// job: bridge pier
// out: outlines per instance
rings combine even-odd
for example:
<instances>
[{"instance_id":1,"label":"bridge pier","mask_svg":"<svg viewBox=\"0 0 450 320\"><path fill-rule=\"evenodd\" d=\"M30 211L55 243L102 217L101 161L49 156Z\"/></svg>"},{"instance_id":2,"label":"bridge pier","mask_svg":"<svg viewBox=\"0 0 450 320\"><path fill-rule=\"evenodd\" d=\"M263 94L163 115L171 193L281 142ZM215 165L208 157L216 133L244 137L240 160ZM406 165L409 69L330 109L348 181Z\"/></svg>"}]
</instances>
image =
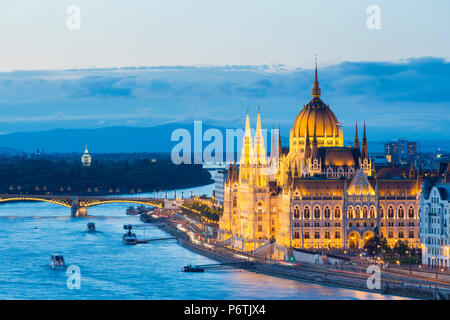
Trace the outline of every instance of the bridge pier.
<instances>
[{"instance_id":1,"label":"bridge pier","mask_svg":"<svg viewBox=\"0 0 450 320\"><path fill-rule=\"evenodd\" d=\"M72 206L71 209L71 217L86 217L87 215L87 207Z\"/></svg>"},{"instance_id":2,"label":"bridge pier","mask_svg":"<svg viewBox=\"0 0 450 320\"><path fill-rule=\"evenodd\" d=\"M79 202L79 197L73 197L72 200L71 213L71 217L86 217L87 215L87 207L81 206L83 207L80 207Z\"/></svg>"}]
</instances>

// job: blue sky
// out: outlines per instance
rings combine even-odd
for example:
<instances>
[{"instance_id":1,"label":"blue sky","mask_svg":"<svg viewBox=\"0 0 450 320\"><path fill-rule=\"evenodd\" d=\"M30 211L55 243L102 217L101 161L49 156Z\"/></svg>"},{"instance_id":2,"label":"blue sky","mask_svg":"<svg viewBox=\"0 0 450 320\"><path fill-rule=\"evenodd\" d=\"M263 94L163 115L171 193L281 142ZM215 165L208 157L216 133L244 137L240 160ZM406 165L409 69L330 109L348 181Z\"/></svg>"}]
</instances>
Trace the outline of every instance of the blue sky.
<instances>
[{"instance_id":1,"label":"blue sky","mask_svg":"<svg viewBox=\"0 0 450 320\"><path fill-rule=\"evenodd\" d=\"M353 0L342 1L234 0L157 0L97 1L77 0L0 0L0 133L58 128L92 128L116 125L150 126L164 123L202 120L222 126L239 126L248 107L254 120L257 107L261 107L264 125L269 126L279 122L286 132L292 125L295 117L311 96L314 55L319 57L319 79L324 99L331 107L344 127L346 139L352 136L355 121L366 120L369 134L377 139L406 138L450 138L449 122L450 90L450 18L450 2L445 0L415 1L375 1ZM369 30L366 25L368 5L379 5L381 12L381 30ZM81 8L81 30L67 30L67 7L74 4Z\"/></svg>"}]
</instances>

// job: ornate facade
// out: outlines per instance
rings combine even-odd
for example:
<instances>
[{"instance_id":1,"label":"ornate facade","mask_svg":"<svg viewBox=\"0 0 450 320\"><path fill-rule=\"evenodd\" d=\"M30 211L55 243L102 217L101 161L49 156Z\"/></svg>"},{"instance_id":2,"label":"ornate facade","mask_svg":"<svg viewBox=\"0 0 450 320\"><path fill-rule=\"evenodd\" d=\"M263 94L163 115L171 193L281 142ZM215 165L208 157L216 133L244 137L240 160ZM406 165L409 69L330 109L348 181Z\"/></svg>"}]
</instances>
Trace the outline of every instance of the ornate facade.
<instances>
[{"instance_id":1,"label":"ornate facade","mask_svg":"<svg viewBox=\"0 0 450 320\"><path fill-rule=\"evenodd\" d=\"M368 151L365 123L363 130L362 146L360 145L357 126L353 146L344 147L341 125L332 111L321 99L316 67L312 98L303 108L297 117L290 133L290 142L288 150L281 147L280 136L272 138L270 157L266 156L261 126L261 116L258 110L255 138L251 134L249 117L247 113L244 138L239 167L235 165L230 166L225 184L224 199L224 212L219 221L219 239L240 250L247 251L257 251L273 245L272 251L277 257L286 258L290 248L304 248L355 249L362 248L367 240L378 233L393 247L398 240L407 240L411 247L419 247L419 217L418 212L421 177L412 170L407 178L394 180L377 179Z\"/></svg>"}]
</instances>

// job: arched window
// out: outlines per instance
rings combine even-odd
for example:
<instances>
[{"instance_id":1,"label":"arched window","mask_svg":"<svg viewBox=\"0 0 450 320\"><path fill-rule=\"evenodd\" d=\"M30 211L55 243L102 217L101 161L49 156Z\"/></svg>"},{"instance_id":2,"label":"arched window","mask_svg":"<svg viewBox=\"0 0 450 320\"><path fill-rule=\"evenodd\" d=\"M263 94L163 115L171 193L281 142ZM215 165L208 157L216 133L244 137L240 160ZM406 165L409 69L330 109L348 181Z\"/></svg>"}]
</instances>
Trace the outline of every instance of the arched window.
<instances>
[{"instance_id":1,"label":"arched window","mask_svg":"<svg viewBox=\"0 0 450 320\"><path fill-rule=\"evenodd\" d=\"M355 209L355 218L357 219L361 218L360 214L361 212L359 211L361 211L359 206L356 206Z\"/></svg>"},{"instance_id":2,"label":"arched window","mask_svg":"<svg viewBox=\"0 0 450 320\"><path fill-rule=\"evenodd\" d=\"M410 218L414 218L414 207L412 206L410 206L408 210L408 217Z\"/></svg>"},{"instance_id":3,"label":"arched window","mask_svg":"<svg viewBox=\"0 0 450 320\"><path fill-rule=\"evenodd\" d=\"M338 206L336 206L334 212L334 216L336 219L340 219L341 213L340 207Z\"/></svg>"},{"instance_id":4,"label":"arched window","mask_svg":"<svg viewBox=\"0 0 450 320\"><path fill-rule=\"evenodd\" d=\"M353 208L350 206L349 208L348 206L347 213L349 219L353 219L354 218L353 215Z\"/></svg>"},{"instance_id":5,"label":"arched window","mask_svg":"<svg viewBox=\"0 0 450 320\"><path fill-rule=\"evenodd\" d=\"M376 207L372 206L370 208L369 215L370 213L370 218L372 218L372 219L376 218L375 208Z\"/></svg>"},{"instance_id":6,"label":"arched window","mask_svg":"<svg viewBox=\"0 0 450 320\"><path fill-rule=\"evenodd\" d=\"M414 232L415 231L411 230L410 229L408 237L410 238L414 238Z\"/></svg>"},{"instance_id":7,"label":"arched window","mask_svg":"<svg viewBox=\"0 0 450 320\"><path fill-rule=\"evenodd\" d=\"M324 212L324 218L326 219L330 219L331 215L331 211L329 207L327 207L329 206L325 207Z\"/></svg>"},{"instance_id":8,"label":"arched window","mask_svg":"<svg viewBox=\"0 0 450 320\"><path fill-rule=\"evenodd\" d=\"M237 196L233 197L233 207L237 207L237 197L235 197Z\"/></svg>"},{"instance_id":9,"label":"arched window","mask_svg":"<svg viewBox=\"0 0 450 320\"><path fill-rule=\"evenodd\" d=\"M366 219L368 218L368 209L365 205L362 210L363 212L363 218Z\"/></svg>"},{"instance_id":10,"label":"arched window","mask_svg":"<svg viewBox=\"0 0 450 320\"><path fill-rule=\"evenodd\" d=\"M305 231L304 236L305 239L309 239L310 237L309 231Z\"/></svg>"},{"instance_id":11,"label":"arched window","mask_svg":"<svg viewBox=\"0 0 450 320\"><path fill-rule=\"evenodd\" d=\"M258 214L262 214L263 208L263 206L262 202L258 202L257 207L257 212Z\"/></svg>"},{"instance_id":12,"label":"arched window","mask_svg":"<svg viewBox=\"0 0 450 320\"><path fill-rule=\"evenodd\" d=\"M380 206L380 218L384 218L384 207L382 206Z\"/></svg>"},{"instance_id":13,"label":"arched window","mask_svg":"<svg viewBox=\"0 0 450 320\"><path fill-rule=\"evenodd\" d=\"M320 219L320 208L316 206L314 209L314 218L316 219Z\"/></svg>"},{"instance_id":14,"label":"arched window","mask_svg":"<svg viewBox=\"0 0 450 320\"><path fill-rule=\"evenodd\" d=\"M315 231L314 236L315 239L320 239L320 232L319 231Z\"/></svg>"},{"instance_id":15,"label":"arched window","mask_svg":"<svg viewBox=\"0 0 450 320\"><path fill-rule=\"evenodd\" d=\"M392 205L391 204L388 208L388 218L394 218L394 209Z\"/></svg>"},{"instance_id":16,"label":"arched window","mask_svg":"<svg viewBox=\"0 0 450 320\"><path fill-rule=\"evenodd\" d=\"M402 206L401 205L398 209L398 217L400 218L404 218L404 207Z\"/></svg>"},{"instance_id":17,"label":"arched window","mask_svg":"<svg viewBox=\"0 0 450 320\"><path fill-rule=\"evenodd\" d=\"M299 219L300 217L300 208L297 206L295 206L294 211L294 217L295 219Z\"/></svg>"},{"instance_id":18,"label":"arched window","mask_svg":"<svg viewBox=\"0 0 450 320\"><path fill-rule=\"evenodd\" d=\"M304 219L309 219L310 217L310 211L309 207L305 207L304 210Z\"/></svg>"}]
</instances>

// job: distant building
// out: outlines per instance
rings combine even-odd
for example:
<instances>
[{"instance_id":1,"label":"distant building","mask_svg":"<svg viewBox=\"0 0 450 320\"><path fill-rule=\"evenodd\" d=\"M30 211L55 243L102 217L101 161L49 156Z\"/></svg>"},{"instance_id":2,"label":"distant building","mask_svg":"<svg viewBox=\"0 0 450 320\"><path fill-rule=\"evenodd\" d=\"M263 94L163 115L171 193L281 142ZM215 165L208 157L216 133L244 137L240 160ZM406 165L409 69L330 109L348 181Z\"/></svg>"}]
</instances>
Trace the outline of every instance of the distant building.
<instances>
[{"instance_id":1,"label":"distant building","mask_svg":"<svg viewBox=\"0 0 450 320\"><path fill-rule=\"evenodd\" d=\"M215 200L217 204L222 205L224 204L224 191L225 181L227 174L227 170L220 170L216 172L215 177Z\"/></svg>"},{"instance_id":2,"label":"distant building","mask_svg":"<svg viewBox=\"0 0 450 320\"><path fill-rule=\"evenodd\" d=\"M86 167L90 167L91 163L91 157L88 151L87 144L85 150L85 151L82 157L81 158L82 165Z\"/></svg>"},{"instance_id":3,"label":"distant building","mask_svg":"<svg viewBox=\"0 0 450 320\"><path fill-rule=\"evenodd\" d=\"M385 155L388 162L401 162L402 160L406 160L416 156L417 154L417 142L412 142L404 139L400 139L397 141L385 143Z\"/></svg>"},{"instance_id":4,"label":"distant building","mask_svg":"<svg viewBox=\"0 0 450 320\"><path fill-rule=\"evenodd\" d=\"M420 236L422 243L422 264L438 268L448 268L450 265L450 201L450 178L450 173L448 172L442 184L436 183L427 187L425 183L420 199ZM438 181L443 181L439 179Z\"/></svg>"}]
</instances>

